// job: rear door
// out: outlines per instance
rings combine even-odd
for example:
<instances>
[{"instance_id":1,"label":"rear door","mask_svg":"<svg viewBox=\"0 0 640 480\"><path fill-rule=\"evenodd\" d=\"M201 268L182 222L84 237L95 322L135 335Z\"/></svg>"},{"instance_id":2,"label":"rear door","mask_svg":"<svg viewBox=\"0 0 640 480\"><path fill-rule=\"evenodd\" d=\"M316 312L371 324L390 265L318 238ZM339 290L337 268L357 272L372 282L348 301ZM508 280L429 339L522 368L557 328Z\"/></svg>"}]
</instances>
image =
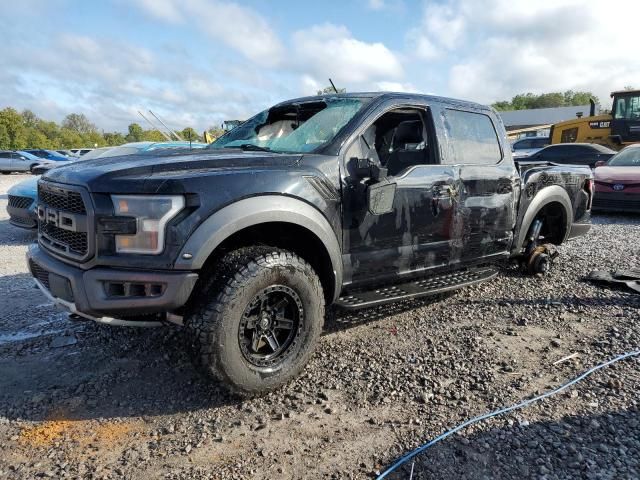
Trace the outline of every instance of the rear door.
<instances>
[{"instance_id":1,"label":"rear door","mask_svg":"<svg viewBox=\"0 0 640 480\"><path fill-rule=\"evenodd\" d=\"M445 108L441 115L448 145L443 162L454 167L458 171L459 185L455 197L455 214L456 228L452 236L458 240L452 249L450 263L471 263L487 261L509 255L516 219L517 200L520 190L520 176L506 147L506 139L497 133L503 131L500 127L499 121L491 112L466 110L455 108Z\"/></svg>"}]
</instances>

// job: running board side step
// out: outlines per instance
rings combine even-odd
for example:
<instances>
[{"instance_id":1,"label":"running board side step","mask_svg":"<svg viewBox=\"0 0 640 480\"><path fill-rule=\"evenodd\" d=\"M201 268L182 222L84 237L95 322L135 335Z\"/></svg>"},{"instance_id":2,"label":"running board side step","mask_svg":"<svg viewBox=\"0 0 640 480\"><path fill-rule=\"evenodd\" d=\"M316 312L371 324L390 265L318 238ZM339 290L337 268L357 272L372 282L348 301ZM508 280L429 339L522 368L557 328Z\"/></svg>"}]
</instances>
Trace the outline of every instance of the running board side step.
<instances>
[{"instance_id":1,"label":"running board side step","mask_svg":"<svg viewBox=\"0 0 640 480\"><path fill-rule=\"evenodd\" d=\"M496 276L498 272L494 268L485 267L453 272L414 280L410 282L383 287L368 291L354 292L340 297L336 302L337 307L352 310L370 307L398 301L443 293L486 281Z\"/></svg>"}]
</instances>

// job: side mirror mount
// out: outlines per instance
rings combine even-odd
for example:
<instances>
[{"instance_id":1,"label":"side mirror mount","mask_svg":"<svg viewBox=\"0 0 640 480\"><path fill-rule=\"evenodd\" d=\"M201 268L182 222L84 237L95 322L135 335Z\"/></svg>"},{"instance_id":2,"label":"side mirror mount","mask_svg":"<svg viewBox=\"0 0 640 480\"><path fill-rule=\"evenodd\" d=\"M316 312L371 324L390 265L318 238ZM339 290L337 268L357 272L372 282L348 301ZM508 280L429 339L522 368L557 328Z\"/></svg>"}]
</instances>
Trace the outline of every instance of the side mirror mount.
<instances>
[{"instance_id":1,"label":"side mirror mount","mask_svg":"<svg viewBox=\"0 0 640 480\"><path fill-rule=\"evenodd\" d=\"M387 177L388 171L387 169L377 165L368 158L362 158L352 157L349 161L349 169L354 177L358 179L369 178L375 182L378 182Z\"/></svg>"},{"instance_id":2,"label":"side mirror mount","mask_svg":"<svg viewBox=\"0 0 640 480\"><path fill-rule=\"evenodd\" d=\"M606 166L607 164L607 162L603 160L598 160L595 164L596 169L598 167Z\"/></svg>"}]
</instances>

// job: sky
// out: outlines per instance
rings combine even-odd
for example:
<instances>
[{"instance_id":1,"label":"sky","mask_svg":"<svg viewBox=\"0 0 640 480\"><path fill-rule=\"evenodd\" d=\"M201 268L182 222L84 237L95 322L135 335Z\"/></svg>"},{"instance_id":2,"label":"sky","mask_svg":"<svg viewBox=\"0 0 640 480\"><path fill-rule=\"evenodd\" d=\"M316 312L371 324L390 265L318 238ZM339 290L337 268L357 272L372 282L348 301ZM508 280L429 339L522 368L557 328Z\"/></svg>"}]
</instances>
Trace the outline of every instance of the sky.
<instances>
[{"instance_id":1,"label":"sky","mask_svg":"<svg viewBox=\"0 0 640 480\"><path fill-rule=\"evenodd\" d=\"M572 89L594 91L605 108L610 105L609 92L629 86L640 88L640 57L636 53L640 3L636 0L536 0L388 0L258 1L230 2L219 0L2 0L0 4L0 108L30 109L44 119L60 121L69 113L83 113L104 131L125 131L132 121L147 126L137 112L151 109L176 128L191 126L201 131L229 119L243 119L279 101L312 94L332 81L348 91L412 91L490 103L524 92L539 93Z\"/></svg>"}]
</instances>

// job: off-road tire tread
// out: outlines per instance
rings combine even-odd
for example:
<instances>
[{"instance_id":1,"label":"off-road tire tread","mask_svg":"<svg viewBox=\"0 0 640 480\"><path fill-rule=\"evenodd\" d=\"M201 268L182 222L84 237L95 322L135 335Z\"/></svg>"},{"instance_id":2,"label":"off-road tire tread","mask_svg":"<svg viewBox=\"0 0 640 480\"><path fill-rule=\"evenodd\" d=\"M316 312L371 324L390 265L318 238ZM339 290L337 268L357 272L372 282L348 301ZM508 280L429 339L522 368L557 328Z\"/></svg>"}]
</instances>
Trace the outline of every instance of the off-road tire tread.
<instances>
[{"instance_id":1,"label":"off-road tire tread","mask_svg":"<svg viewBox=\"0 0 640 480\"><path fill-rule=\"evenodd\" d=\"M321 320L320 331L324 323L324 296L320 280L310 264L300 257L288 251L272 247L258 246L243 248L230 252L219 261L198 292L200 296L196 301L192 310L188 315L185 323L189 354L194 365L202 373L220 382L233 393L243 396L251 396L261 393L238 389L225 374L216 354L216 332L223 319L224 307L245 284L250 279L257 276L260 270L275 264L294 268L304 275L313 285L314 289L319 292L319 310L317 314ZM306 364L314 349L308 349L298 360L297 365L289 370L301 370Z\"/></svg>"}]
</instances>

